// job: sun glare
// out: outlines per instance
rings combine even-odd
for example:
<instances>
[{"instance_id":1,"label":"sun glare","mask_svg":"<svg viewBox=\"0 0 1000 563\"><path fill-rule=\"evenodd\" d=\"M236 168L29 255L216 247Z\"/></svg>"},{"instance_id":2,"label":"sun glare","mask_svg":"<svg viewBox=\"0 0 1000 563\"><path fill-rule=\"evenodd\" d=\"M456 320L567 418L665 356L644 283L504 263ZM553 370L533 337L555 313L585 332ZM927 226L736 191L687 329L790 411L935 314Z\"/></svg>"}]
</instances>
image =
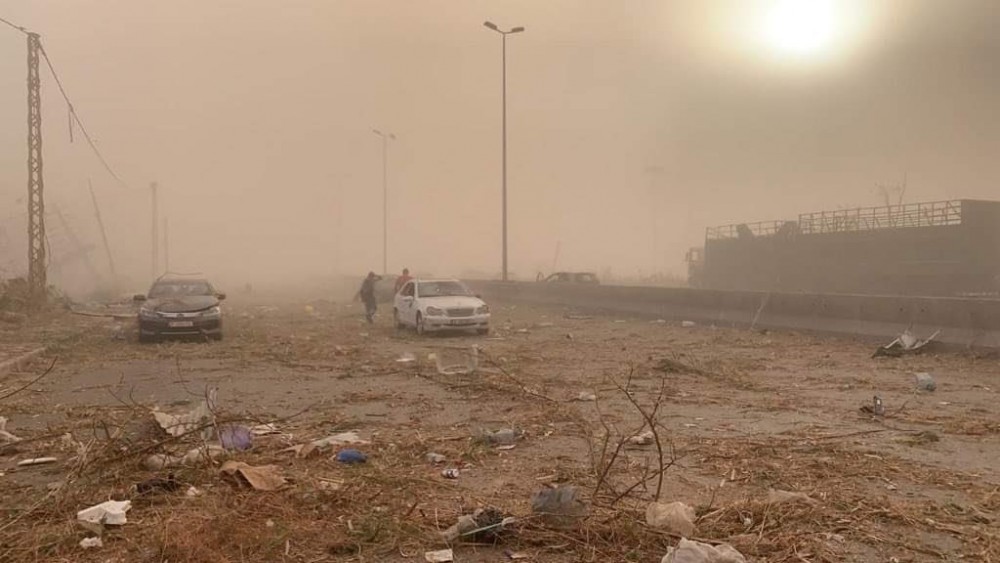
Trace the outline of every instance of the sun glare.
<instances>
[{"instance_id":1,"label":"sun glare","mask_svg":"<svg viewBox=\"0 0 1000 563\"><path fill-rule=\"evenodd\" d=\"M811 58L829 54L836 46L840 29L835 0L776 0L765 15L762 32L762 39L776 54L786 57Z\"/></svg>"}]
</instances>

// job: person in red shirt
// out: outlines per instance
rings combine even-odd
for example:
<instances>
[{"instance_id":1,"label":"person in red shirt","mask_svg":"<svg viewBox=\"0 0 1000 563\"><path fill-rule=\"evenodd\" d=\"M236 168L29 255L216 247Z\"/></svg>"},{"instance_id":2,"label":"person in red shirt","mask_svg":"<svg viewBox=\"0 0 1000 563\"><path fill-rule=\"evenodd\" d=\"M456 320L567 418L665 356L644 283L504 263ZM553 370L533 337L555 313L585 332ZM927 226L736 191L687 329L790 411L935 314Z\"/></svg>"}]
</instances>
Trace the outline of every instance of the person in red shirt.
<instances>
[{"instance_id":1,"label":"person in red shirt","mask_svg":"<svg viewBox=\"0 0 1000 563\"><path fill-rule=\"evenodd\" d=\"M401 276L397 277L395 284L395 293L398 293L403 286L408 282L413 279L409 274L408 268L403 268Z\"/></svg>"}]
</instances>

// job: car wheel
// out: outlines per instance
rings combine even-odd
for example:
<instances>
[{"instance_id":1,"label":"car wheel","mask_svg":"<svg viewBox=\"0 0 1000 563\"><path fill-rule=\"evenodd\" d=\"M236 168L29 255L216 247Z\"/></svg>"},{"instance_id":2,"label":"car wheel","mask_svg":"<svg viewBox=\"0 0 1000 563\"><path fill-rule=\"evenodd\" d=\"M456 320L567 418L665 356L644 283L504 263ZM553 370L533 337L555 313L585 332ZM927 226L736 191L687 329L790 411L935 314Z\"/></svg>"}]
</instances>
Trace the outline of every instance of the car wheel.
<instances>
[{"instance_id":1,"label":"car wheel","mask_svg":"<svg viewBox=\"0 0 1000 563\"><path fill-rule=\"evenodd\" d=\"M477 334L483 336L488 334L489 332L489 328L481 328L476 330Z\"/></svg>"},{"instance_id":2,"label":"car wheel","mask_svg":"<svg viewBox=\"0 0 1000 563\"><path fill-rule=\"evenodd\" d=\"M219 333L211 336L211 340L218 342L219 342L223 340L223 336L221 332Z\"/></svg>"},{"instance_id":3,"label":"car wheel","mask_svg":"<svg viewBox=\"0 0 1000 563\"><path fill-rule=\"evenodd\" d=\"M143 344L147 344L154 343L157 341L155 334L144 334L140 331L138 338L139 343Z\"/></svg>"},{"instance_id":4,"label":"car wheel","mask_svg":"<svg viewBox=\"0 0 1000 563\"><path fill-rule=\"evenodd\" d=\"M422 314L418 312L416 318L416 331L418 335L425 335L426 331L424 320Z\"/></svg>"},{"instance_id":5,"label":"car wheel","mask_svg":"<svg viewBox=\"0 0 1000 563\"><path fill-rule=\"evenodd\" d=\"M405 328L404 324L399 317L399 313L398 309L394 309L394 313L393 315L395 326L397 330L401 330Z\"/></svg>"}]
</instances>

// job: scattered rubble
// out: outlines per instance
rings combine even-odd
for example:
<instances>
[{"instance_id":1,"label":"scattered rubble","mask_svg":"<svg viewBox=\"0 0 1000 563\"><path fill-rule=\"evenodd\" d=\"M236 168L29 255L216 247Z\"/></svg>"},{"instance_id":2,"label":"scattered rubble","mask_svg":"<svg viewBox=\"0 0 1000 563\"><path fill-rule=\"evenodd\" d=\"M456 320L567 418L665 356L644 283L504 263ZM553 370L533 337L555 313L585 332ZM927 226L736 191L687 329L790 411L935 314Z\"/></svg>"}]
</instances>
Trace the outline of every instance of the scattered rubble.
<instances>
[{"instance_id":1,"label":"scattered rubble","mask_svg":"<svg viewBox=\"0 0 1000 563\"><path fill-rule=\"evenodd\" d=\"M871 404L862 405L859 410L863 413L880 417L885 416L886 410L882 399L877 395L875 395Z\"/></svg>"},{"instance_id":2,"label":"scattered rubble","mask_svg":"<svg viewBox=\"0 0 1000 563\"><path fill-rule=\"evenodd\" d=\"M266 436L271 435L280 434L280 431L275 424L269 423L264 424L259 424L251 427L250 430L254 436Z\"/></svg>"},{"instance_id":3,"label":"scattered rubble","mask_svg":"<svg viewBox=\"0 0 1000 563\"><path fill-rule=\"evenodd\" d=\"M650 430L646 430L634 436L628 437L628 443L632 445L639 446L645 446L654 443L655 439L655 434Z\"/></svg>"},{"instance_id":4,"label":"scattered rubble","mask_svg":"<svg viewBox=\"0 0 1000 563\"><path fill-rule=\"evenodd\" d=\"M429 463L435 464L439 464L443 463L448 460L446 456L438 453L430 452L425 455L425 460Z\"/></svg>"},{"instance_id":5,"label":"scattered rubble","mask_svg":"<svg viewBox=\"0 0 1000 563\"><path fill-rule=\"evenodd\" d=\"M489 444L498 445L510 445L514 443L523 436L523 430L516 428L506 428L493 431L482 430L479 438Z\"/></svg>"},{"instance_id":6,"label":"scattered rubble","mask_svg":"<svg viewBox=\"0 0 1000 563\"><path fill-rule=\"evenodd\" d=\"M712 545L682 538L676 548L669 548L667 554L662 558L661 563L746 563L745 557L738 551L730 545L723 543Z\"/></svg>"},{"instance_id":7,"label":"scattered rubble","mask_svg":"<svg viewBox=\"0 0 1000 563\"><path fill-rule=\"evenodd\" d=\"M208 445L193 448L189 450L182 456L175 456L167 453L151 454L144 459L143 466L151 471L155 471L173 467L188 466L213 460L226 454L226 450L220 444L206 444Z\"/></svg>"},{"instance_id":8,"label":"scattered rubble","mask_svg":"<svg viewBox=\"0 0 1000 563\"><path fill-rule=\"evenodd\" d=\"M356 431L349 431L328 436L324 438L315 440L309 444L317 448L325 448L333 446L348 445L366 445L371 443L369 441L361 439L359 435Z\"/></svg>"},{"instance_id":9,"label":"scattered rubble","mask_svg":"<svg viewBox=\"0 0 1000 563\"><path fill-rule=\"evenodd\" d=\"M579 497L579 491L576 487L569 485L562 485L554 488L546 488L539 491L532 497L532 512L540 517L541 521L553 527L562 528L572 527L589 514L589 510L586 504Z\"/></svg>"},{"instance_id":10,"label":"scattered rubble","mask_svg":"<svg viewBox=\"0 0 1000 563\"><path fill-rule=\"evenodd\" d=\"M478 347L474 345L467 348L457 349L443 348L429 355L430 358L435 362L438 373L442 375L468 375L476 372L479 365L479 351Z\"/></svg>"},{"instance_id":11,"label":"scattered rubble","mask_svg":"<svg viewBox=\"0 0 1000 563\"><path fill-rule=\"evenodd\" d=\"M169 473L166 478L162 478L158 477L149 479L136 484L136 492L140 495L146 495L159 492L173 492L178 490L181 485L175 478L173 473Z\"/></svg>"},{"instance_id":12,"label":"scattered rubble","mask_svg":"<svg viewBox=\"0 0 1000 563\"><path fill-rule=\"evenodd\" d=\"M84 549L97 548L103 547L103 540L99 537L90 537L82 539L79 543L79 546Z\"/></svg>"},{"instance_id":13,"label":"scattered rubble","mask_svg":"<svg viewBox=\"0 0 1000 563\"><path fill-rule=\"evenodd\" d=\"M933 377L930 373L923 372L915 374L915 380L917 389L921 391L932 392L936 390L936 383Z\"/></svg>"},{"instance_id":14,"label":"scattered rubble","mask_svg":"<svg viewBox=\"0 0 1000 563\"><path fill-rule=\"evenodd\" d=\"M903 355L917 353L923 350L929 344L940 334L940 330L934 332L931 336L926 339L922 340L912 334L908 328L899 336L890 343L880 347L873 354L872 358L885 356L890 357L898 357Z\"/></svg>"},{"instance_id":15,"label":"scattered rubble","mask_svg":"<svg viewBox=\"0 0 1000 563\"><path fill-rule=\"evenodd\" d=\"M337 446L350 445L367 445L371 442L361 439L356 431L349 431L332 435L303 444L294 445L284 449L283 451L290 452L294 452L298 458L304 458L329 448Z\"/></svg>"},{"instance_id":16,"label":"scattered rubble","mask_svg":"<svg viewBox=\"0 0 1000 563\"><path fill-rule=\"evenodd\" d=\"M7 431L6 428L8 422L7 418L0 416L0 443L4 444L17 442L21 441L21 438Z\"/></svg>"},{"instance_id":17,"label":"scattered rubble","mask_svg":"<svg viewBox=\"0 0 1000 563\"><path fill-rule=\"evenodd\" d=\"M476 509L473 513L459 516L456 523L441 533L442 539L450 544L462 538L474 541L491 542L499 540L508 526L517 520L512 517L505 517L502 511L493 507Z\"/></svg>"},{"instance_id":18,"label":"scattered rubble","mask_svg":"<svg viewBox=\"0 0 1000 563\"><path fill-rule=\"evenodd\" d=\"M248 485L254 489L264 491L270 491L277 490L285 486L287 482L279 467L274 465L258 466L251 466L244 462L230 460L224 463L220 470L220 474L241 486Z\"/></svg>"},{"instance_id":19,"label":"scattered rubble","mask_svg":"<svg viewBox=\"0 0 1000 563\"><path fill-rule=\"evenodd\" d=\"M77 513L77 520L91 524L116 525L124 525L127 521L126 513L131 507L131 501L119 501L109 500L82 510Z\"/></svg>"},{"instance_id":20,"label":"scattered rubble","mask_svg":"<svg viewBox=\"0 0 1000 563\"><path fill-rule=\"evenodd\" d=\"M424 557L425 561L429 563L445 563L454 561L453 549L446 549L442 550L425 552Z\"/></svg>"},{"instance_id":21,"label":"scattered rubble","mask_svg":"<svg viewBox=\"0 0 1000 563\"><path fill-rule=\"evenodd\" d=\"M653 502L647 506L645 517L647 525L656 529L662 529L671 533L687 537L693 536L696 532L695 520L696 513L694 508L682 502L661 503Z\"/></svg>"},{"instance_id":22,"label":"scattered rubble","mask_svg":"<svg viewBox=\"0 0 1000 563\"><path fill-rule=\"evenodd\" d=\"M178 437L193 433L201 428L201 438L206 441L212 438L214 427L206 422L213 420L217 399L217 390L213 389L208 392L206 399L195 408L188 412L178 415L170 414L154 409L152 413L155 420L167 434L173 437Z\"/></svg>"},{"instance_id":23,"label":"scattered rubble","mask_svg":"<svg viewBox=\"0 0 1000 563\"><path fill-rule=\"evenodd\" d=\"M59 460L54 457L40 457L38 458L31 458L20 461L17 465L20 467L40 465L53 463Z\"/></svg>"},{"instance_id":24,"label":"scattered rubble","mask_svg":"<svg viewBox=\"0 0 1000 563\"><path fill-rule=\"evenodd\" d=\"M147 407L67 411L70 424L33 421L19 457L56 454L65 465L29 471L9 470L2 482L14 485L19 507L30 494L53 499L13 528L26 539L18 561L50 536L60 543L52 549L52 557L112 559L151 549L136 521L171 549L172 557L198 560L239 557L235 533L242 545L258 550L251 558L281 560L347 559L345 553L371 552L402 546L403 558L448 561L491 557L491 560L589 559L616 562L624 547L637 561L744 563L744 554L761 560L793 558L793 547L809 558L836 560L844 553L826 553L832 537L844 549L871 545L863 537L877 528L879 519L901 522L913 514L906 505L881 502L886 488L903 497L920 488L902 474L909 469L896 455L901 448L869 450L867 433L902 444L925 444L941 438L934 432L886 430L865 420L795 429L779 437L777 448L765 436L730 436L726 433L737 426L715 420L737 389L722 384L698 430L675 434L679 457L696 455L699 463L679 465L668 476L723 475L747 491L720 493L717 506L696 519L693 507L677 502L645 505L645 527L632 517L636 500L652 493L643 483L648 481L656 452L652 430L629 436L639 422L622 417L622 404L602 391L600 411L565 401L594 401L597 395L580 389L604 389L602 369L574 379L573 368L553 369L550 364L571 356L575 351L554 351L548 346L565 345L560 332L550 333L526 349L497 347L497 359L524 381L546 389L547 403L536 398L508 409L506 394L500 407L477 410L496 395L519 392L507 382L496 385L500 373L483 368L479 378L417 378L398 367L394 353L373 349L389 339L394 351L406 346L376 327L370 342L343 359L316 335L311 345L298 332L294 345L311 348L303 360L306 381L328 363L349 401L389 404L391 418L378 418L377 431L367 436L376 444L364 450L378 462L359 469L340 466L349 451L341 448L371 444L356 431L325 434L353 427L368 428L365 417L385 417L381 408L342 411L324 406L303 417L282 419L282 431L274 423L253 425L228 421L253 419L229 417L214 408L214 396L186 412L149 414ZM620 462L607 473L609 487L588 503L596 474L584 458L562 463L567 438L584 436L565 413L610 418L586 420L601 439L599 422L609 422L610 454L617 445ZM121 498L123 485L132 484L132 521L126 530L80 540L80 531L58 536L66 517L84 505L78 499ZM685 398L685 408L700 405L696 378L672 378L650 370L667 347L635 351L637 375L627 394L643 406L656 392L648 379L667 380L667 394ZM914 520L901 537L948 527L965 530L961 548L948 548L949 556L979 544L995 517L969 505L934 514L935 521ZM539 491L531 499L531 512L518 521L495 508L480 509L451 520L483 496L474 491L483 485L503 487L503 495L521 491L523 501L539 483L577 482ZM700 355L693 350L660 364L663 372L711 369L722 383L736 371L753 375L758 370L743 360ZM389 378L404 375L415 385L439 384L480 403L453 412L434 394L413 390ZM921 480L979 493L987 489L961 473L921 467ZM950 438L965 421L959 415L958 387L947 418L935 419L937 430ZM431 529L447 542L475 542L476 555L424 546ZM802 484L808 491L819 479L831 479L816 499L802 493L758 488L767 483ZM172 363L171 353L216 359L224 350L170 349L140 351ZM99 534L104 526L124 523L127 507L90 517ZM856 483L879 476L877 499L869 504ZM135 438L117 431L140 420L155 432ZM510 453L525 433L519 428L499 428L490 424L522 424L537 438ZM499 538L518 533L512 546L531 553L485 547ZM769 472L764 482L738 460L761 460ZM78 440L61 438L63 431L83 438L89 458L72 458ZM550 432L556 460L534 458ZM905 412L917 420L937 407L925 400ZM834 352L817 345L820 355L810 359L824 368L842 357L821 355ZM670 536L710 538L708 544L684 539L663 557ZM110 426L92 442L89 433L91 420ZM864 412L885 416L885 407L877 396ZM582 325L577 339L594 344L600 339ZM672 427L686 421L691 411L670 413ZM9 433L0 417L0 443L21 439ZM301 458L322 450L324 455L298 461L277 452L294 451ZM241 355L258 342L231 341ZM478 447L470 447L468 428L491 427L474 435ZM844 463L851 477L830 471L830 465ZM761 408L774 411L785 408L782 401L766 402ZM866 434L864 450L851 445L862 441L841 437ZM386 376L371 385L358 374ZM905 559L910 553L903 546L889 554ZM272 537L296 530L289 543ZM628 332L648 330L641 322L626 327ZM234 527L212 531L225 517ZM704 336L690 332L679 338L699 340ZM81 553L80 549L102 548L102 553ZM459 460L470 460L475 468L468 471ZM253 492L294 488L270 495ZM757 343L751 336L740 342L748 347ZM433 412L434 421L421 419L421 413ZM428 368L422 352L413 359ZM158 395L166 402L182 393ZM103 332L99 334L103 346L110 347ZM935 358L935 369L949 369ZM771 351L753 354L756 362ZM293 358L294 351L283 352L282 359ZM975 426L994 433L996 426ZM341 536L326 542L326 534Z\"/></svg>"}]
</instances>

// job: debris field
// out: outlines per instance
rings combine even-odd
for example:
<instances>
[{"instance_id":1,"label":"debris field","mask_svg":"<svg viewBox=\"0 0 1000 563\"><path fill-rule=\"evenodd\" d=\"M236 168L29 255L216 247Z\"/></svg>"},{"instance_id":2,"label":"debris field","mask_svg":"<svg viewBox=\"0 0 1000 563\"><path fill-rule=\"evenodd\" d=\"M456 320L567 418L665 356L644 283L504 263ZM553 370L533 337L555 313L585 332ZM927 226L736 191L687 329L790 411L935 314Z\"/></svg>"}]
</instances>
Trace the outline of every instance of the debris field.
<instances>
[{"instance_id":1,"label":"debris field","mask_svg":"<svg viewBox=\"0 0 1000 563\"><path fill-rule=\"evenodd\" d=\"M227 311L225 341L140 345L111 318L63 314L10 326L2 334L12 351L47 347L46 352L0 377L0 492L0 561L287 562L374 561L651 561L683 560L682 551L736 561L1000 561L1000 421L996 398L1000 361L991 351L938 349L929 345L911 354L871 356L881 343L857 339L600 316L495 303L491 335L420 336L393 328L384 310L372 327L363 322L359 305L283 298L268 302L233 299Z\"/></svg>"}]
</instances>

